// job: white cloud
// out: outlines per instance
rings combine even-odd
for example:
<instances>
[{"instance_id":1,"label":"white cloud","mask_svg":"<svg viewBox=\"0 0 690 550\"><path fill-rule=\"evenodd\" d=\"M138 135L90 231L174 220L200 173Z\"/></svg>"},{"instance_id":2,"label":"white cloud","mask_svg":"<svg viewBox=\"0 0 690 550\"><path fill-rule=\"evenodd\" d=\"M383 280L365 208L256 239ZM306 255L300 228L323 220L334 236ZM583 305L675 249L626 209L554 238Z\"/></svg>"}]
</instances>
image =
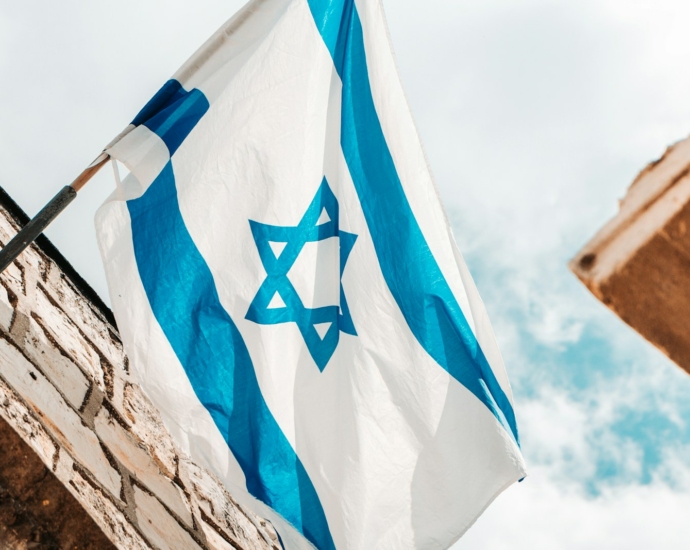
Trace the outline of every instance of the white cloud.
<instances>
[{"instance_id":1,"label":"white cloud","mask_svg":"<svg viewBox=\"0 0 690 550\"><path fill-rule=\"evenodd\" d=\"M653 547L668 550L685 549L690 535L690 524L687 520L687 510L690 505L690 444L668 445L650 483L643 484L638 481L643 462L642 451L636 441L619 437L606 428L620 418L621 409L634 404L643 408L650 405L644 401L651 399L639 382L611 387L593 385L588 391L588 399L579 401L562 391L544 386L534 399L521 402L518 410L523 434L523 448L529 457L529 476L523 483L515 485L500 496L452 550L592 550L647 550ZM597 496L588 491L586 485L596 478L596 460L603 457L617 464L615 478L609 483L600 483ZM654 400L655 404L664 402L662 397Z\"/></svg>"},{"instance_id":2,"label":"white cloud","mask_svg":"<svg viewBox=\"0 0 690 550\"><path fill-rule=\"evenodd\" d=\"M544 388L537 398L521 403L519 411L520 426L523 432L522 445L535 466L548 467L550 476L555 479L569 479L576 477L583 479L591 478L594 473L594 465L590 459L589 436L591 428L591 413L585 405L575 403L562 392ZM568 469L567 473L561 470Z\"/></svg>"},{"instance_id":3,"label":"white cloud","mask_svg":"<svg viewBox=\"0 0 690 550\"><path fill-rule=\"evenodd\" d=\"M627 486L608 491L597 499L587 497L575 488L555 484L537 468L525 482L514 486L504 493L455 546L452 550L514 550L520 548L535 550L647 550L653 549L682 550L687 548L690 537L690 524L687 520L687 511L690 506L690 493L678 492L662 484L647 486Z\"/></svg>"}]
</instances>

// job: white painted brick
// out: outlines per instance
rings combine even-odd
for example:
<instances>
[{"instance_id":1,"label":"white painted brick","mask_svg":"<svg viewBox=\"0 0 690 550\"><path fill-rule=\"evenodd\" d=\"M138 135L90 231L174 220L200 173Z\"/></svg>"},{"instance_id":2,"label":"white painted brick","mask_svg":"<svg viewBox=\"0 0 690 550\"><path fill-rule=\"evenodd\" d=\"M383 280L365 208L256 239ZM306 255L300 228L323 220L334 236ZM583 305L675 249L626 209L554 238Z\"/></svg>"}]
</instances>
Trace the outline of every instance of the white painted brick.
<instances>
[{"instance_id":1,"label":"white painted brick","mask_svg":"<svg viewBox=\"0 0 690 550\"><path fill-rule=\"evenodd\" d=\"M95 310L91 303L87 300L66 280L57 266L51 262L51 268L49 269L47 282L44 286L54 299L59 303L66 313L79 327L84 333L114 367L123 369L125 355L121 342L109 331L109 326Z\"/></svg>"},{"instance_id":2,"label":"white painted brick","mask_svg":"<svg viewBox=\"0 0 690 550\"><path fill-rule=\"evenodd\" d=\"M282 545L280 542L276 531L272 524L268 521L261 517L254 515L252 519L259 524L260 529L268 538L264 537L264 540L268 540L269 546L275 550L283 550Z\"/></svg>"},{"instance_id":3,"label":"white painted brick","mask_svg":"<svg viewBox=\"0 0 690 550\"><path fill-rule=\"evenodd\" d=\"M199 550L200 548L192 538L165 509L156 499L135 486L134 489L137 517L140 529L151 542L162 550Z\"/></svg>"},{"instance_id":4,"label":"white painted brick","mask_svg":"<svg viewBox=\"0 0 690 550\"><path fill-rule=\"evenodd\" d=\"M45 328L69 355L84 371L88 373L101 389L105 391L104 378L99 355L88 343L71 320L59 309L52 304L43 292L39 290L35 294L35 312L40 318Z\"/></svg>"},{"instance_id":5,"label":"white painted brick","mask_svg":"<svg viewBox=\"0 0 690 550\"><path fill-rule=\"evenodd\" d=\"M4 208L0 208L0 213L3 215L0 215L0 239L3 243L7 244L12 237L17 233L17 228L10 220L11 217Z\"/></svg>"},{"instance_id":6,"label":"white painted brick","mask_svg":"<svg viewBox=\"0 0 690 550\"><path fill-rule=\"evenodd\" d=\"M27 273L29 273L36 277L40 276L41 269L44 264L44 254L40 252L36 244L33 244L24 250L18 259L27 269Z\"/></svg>"},{"instance_id":7,"label":"white painted brick","mask_svg":"<svg viewBox=\"0 0 690 550\"><path fill-rule=\"evenodd\" d=\"M29 357L34 361L65 396L70 403L75 409L79 409L83 403L90 384L85 376L73 361L64 356L47 337L43 330L33 318L28 318L28 330L24 338L22 347Z\"/></svg>"},{"instance_id":8,"label":"white painted brick","mask_svg":"<svg viewBox=\"0 0 690 550\"><path fill-rule=\"evenodd\" d=\"M272 548L273 544L269 544L270 536L267 529L261 534L257 525L247 517L244 512L224 488L211 474L195 465L189 461L185 460L180 463L180 474L183 481L191 488L193 497L201 509L222 529L233 539L239 541L246 550L255 550Z\"/></svg>"},{"instance_id":9,"label":"white painted brick","mask_svg":"<svg viewBox=\"0 0 690 550\"><path fill-rule=\"evenodd\" d=\"M49 430L54 438L62 445L78 460L114 495L120 495L120 476L110 465L102 450L95 434L85 426L74 410L70 408L59 393L48 380L39 372L12 346L4 340L0 340L0 373L15 391L20 394L36 412L43 423Z\"/></svg>"},{"instance_id":10,"label":"white painted brick","mask_svg":"<svg viewBox=\"0 0 690 550\"><path fill-rule=\"evenodd\" d=\"M11 303L6 289L0 284L0 329L8 334L14 314L14 310Z\"/></svg>"},{"instance_id":11,"label":"white painted brick","mask_svg":"<svg viewBox=\"0 0 690 550\"><path fill-rule=\"evenodd\" d=\"M36 282L40 276L39 273L40 267L43 263L43 254L39 252L34 244L25 249L22 253L8 268L3 274L8 273L9 277L5 279L12 285L12 289L22 295L29 296L31 288L35 287Z\"/></svg>"},{"instance_id":12,"label":"white painted brick","mask_svg":"<svg viewBox=\"0 0 690 550\"><path fill-rule=\"evenodd\" d=\"M37 274L40 272L40 267L42 262L43 254L38 250L37 245L33 244L22 252L18 259L18 261L28 267ZM7 243L17 232L17 228L14 222L10 221L11 216L9 216L4 209L0 209L0 239L3 243Z\"/></svg>"},{"instance_id":13,"label":"white painted brick","mask_svg":"<svg viewBox=\"0 0 690 550\"><path fill-rule=\"evenodd\" d=\"M64 448L59 448L57 463L54 470L56 476L63 484L67 486L72 478L74 470L74 461Z\"/></svg>"},{"instance_id":14,"label":"white painted brick","mask_svg":"<svg viewBox=\"0 0 690 550\"><path fill-rule=\"evenodd\" d=\"M131 422L126 413L124 406L124 397L125 387L129 382L124 372L116 369L112 380L112 395L109 395L109 401L127 424L131 427L132 422Z\"/></svg>"},{"instance_id":15,"label":"white painted brick","mask_svg":"<svg viewBox=\"0 0 690 550\"><path fill-rule=\"evenodd\" d=\"M237 550L237 547L230 544L222 537L210 526L202 521L200 523L206 537L207 542L209 547L214 550Z\"/></svg>"},{"instance_id":16,"label":"white painted brick","mask_svg":"<svg viewBox=\"0 0 690 550\"><path fill-rule=\"evenodd\" d=\"M20 298L25 297L25 287L24 274L20 268L13 263L0 275L3 281L5 281L10 289ZM27 310L30 311L30 309L27 305Z\"/></svg>"},{"instance_id":17,"label":"white painted brick","mask_svg":"<svg viewBox=\"0 0 690 550\"><path fill-rule=\"evenodd\" d=\"M124 390L124 416L132 425L132 432L139 440L143 441L151 453L152 457L162 471L169 477L175 477L177 460L176 448L170 435L163 425L159 412L153 406L138 385L127 384Z\"/></svg>"},{"instance_id":18,"label":"white painted brick","mask_svg":"<svg viewBox=\"0 0 690 550\"><path fill-rule=\"evenodd\" d=\"M139 446L132 436L103 408L95 419L95 426L96 432L103 442L124 467L163 502L189 526L193 525L190 508L183 493L172 481L162 474L146 450Z\"/></svg>"},{"instance_id":19,"label":"white painted brick","mask_svg":"<svg viewBox=\"0 0 690 550\"><path fill-rule=\"evenodd\" d=\"M103 494L93 486L77 472L73 471L71 479L67 486L93 518L109 539L119 548L129 550L150 550L151 546L146 543L136 531L124 514Z\"/></svg>"},{"instance_id":20,"label":"white painted brick","mask_svg":"<svg viewBox=\"0 0 690 550\"><path fill-rule=\"evenodd\" d=\"M52 439L40 423L33 416L32 412L20 401L16 397L14 392L0 379L0 415L10 424L26 443L28 443L49 469L53 469L57 449Z\"/></svg>"},{"instance_id":21,"label":"white painted brick","mask_svg":"<svg viewBox=\"0 0 690 550\"><path fill-rule=\"evenodd\" d=\"M9 333L22 348L21 353L8 341L0 338L0 413L34 449L116 545L122 549L200 550L193 537L178 521L198 526L206 537L206 547L221 550L233 548L215 529L223 530L227 538L246 550L278 549L271 541L272 530L238 506L215 478L184 459L179 459L175 444L161 421L160 415L126 371L124 354L119 337L91 302L82 295L61 272L60 267L33 244L0 277L17 299L16 310L26 316L16 318L7 290L0 285L0 333ZM75 411L82 405L92 380L122 418L111 418L108 409L102 408L93 418L100 396L97 390L84 414L93 432ZM125 503L119 500L123 481L107 457L112 455L132 474L134 502ZM7 242L17 231L0 206L0 241ZM184 484L191 501L172 479ZM123 493L131 497L130 486L126 479ZM108 369L101 360L102 356L113 367Z\"/></svg>"}]
</instances>

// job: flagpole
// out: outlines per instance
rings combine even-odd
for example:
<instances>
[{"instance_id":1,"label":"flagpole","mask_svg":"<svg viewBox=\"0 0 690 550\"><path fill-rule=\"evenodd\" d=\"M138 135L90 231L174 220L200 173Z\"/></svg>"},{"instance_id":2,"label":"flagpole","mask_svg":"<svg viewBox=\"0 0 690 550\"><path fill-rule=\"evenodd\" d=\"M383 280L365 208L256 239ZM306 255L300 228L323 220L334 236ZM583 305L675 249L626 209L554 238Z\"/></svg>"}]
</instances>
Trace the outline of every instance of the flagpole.
<instances>
[{"instance_id":1,"label":"flagpole","mask_svg":"<svg viewBox=\"0 0 690 550\"><path fill-rule=\"evenodd\" d=\"M76 197L78 192L83 188L110 159L110 155L106 151L117 143L136 127L131 124L105 147L102 154L93 161L71 184L65 187L23 228L0 251L0 273L4 272L7 267L43 232ZM231 18L229 26L221 28L208 42L208 46L205 52L207 58L222 46L238 25L244 20L240 17L239 19ZM174 77L179 81L184 82L195 75L203 64L204 59L200 60L193 58L186 63ZM246 6L237 15L244 13Z\"/></svg>"},{"instance_id":2,"label":"flagpole","mask_svg":"<svg viewBox=\"0 0 690 550\"><path fill-rule=\"evenodd\" d=\"M35 217L14 236L0 252L0 274L4 271L57 217L76 197L78 192L89 182L110 159L110 155L105 152L119 141L134 128L130 125L109 144L104 150L71 184L64 187L54 197Z\"/></svg>"}]
</instances>

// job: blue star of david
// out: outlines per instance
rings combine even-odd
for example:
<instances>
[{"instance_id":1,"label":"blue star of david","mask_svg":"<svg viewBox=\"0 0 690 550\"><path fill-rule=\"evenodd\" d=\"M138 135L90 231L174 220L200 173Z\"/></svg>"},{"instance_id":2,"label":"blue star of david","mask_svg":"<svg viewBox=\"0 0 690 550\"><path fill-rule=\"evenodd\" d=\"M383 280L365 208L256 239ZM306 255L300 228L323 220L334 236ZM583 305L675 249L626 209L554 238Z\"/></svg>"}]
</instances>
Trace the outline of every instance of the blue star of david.
<instances>
[{"instance_id":1,"label":"blue star of david","mask_svg":"<svg viewBox=\"0 0 690 550\"><path fill-rule=\"evenodd\" d=\"M325 177L299 225L295 226L275 226L249 220L252 233L267 276L252 302L246 315L246 319L261 325L274 325L286 323L296 323L311 355L321 372L326 368L338 345L341 332L351 335L357 335L349 310L342 284L342 275L358 235L340 231L338 202ZM312 309L305 307L299 295L288 278L288 274L306 243L322 241L334 237L339 237L340 303ZM320 335L315 326L326 326L329 322L330 326L325 334ZM284 245L282 250L272 248L269 243ZM329 219L320 224L324 210Z\"/></svg>"}]
</instances>

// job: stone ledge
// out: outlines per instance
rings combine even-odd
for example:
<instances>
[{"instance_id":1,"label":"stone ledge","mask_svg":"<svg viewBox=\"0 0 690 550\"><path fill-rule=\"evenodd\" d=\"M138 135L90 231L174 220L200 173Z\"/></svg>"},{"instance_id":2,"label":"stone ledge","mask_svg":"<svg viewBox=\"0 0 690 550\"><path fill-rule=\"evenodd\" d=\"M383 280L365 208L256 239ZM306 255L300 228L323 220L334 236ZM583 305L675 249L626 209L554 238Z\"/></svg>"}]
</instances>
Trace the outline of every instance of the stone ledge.
<instances>
[{"instance_id":1,"label":"stone ledge","mask_svg":"<svg viewBox=\"0 0 690 550\"><path fill-rule=\"evenodd\" d=\"M0 420L0 502L0 548L11 550L33 547L22 543L28 540L37 548L72 548L108 550L114 547L93 520L59 480L46 467L44 463L11 427L4 420Z\"/></svg>"},{"instance_id":2,"label":"stone ledge","mask_svg":"<svg viewBox=\"0 0 690 550\"><path fill-rule=\"evenodd\" d=\"M619 214L603 227L570 263L570 268L595 296L612 310L624 321L684 369L690 373L690 336L687 330L690 320L690 220L690 138L671 146L662 158L646 167L633 183L621 204Z\"/></svg>"}]
</instances>

